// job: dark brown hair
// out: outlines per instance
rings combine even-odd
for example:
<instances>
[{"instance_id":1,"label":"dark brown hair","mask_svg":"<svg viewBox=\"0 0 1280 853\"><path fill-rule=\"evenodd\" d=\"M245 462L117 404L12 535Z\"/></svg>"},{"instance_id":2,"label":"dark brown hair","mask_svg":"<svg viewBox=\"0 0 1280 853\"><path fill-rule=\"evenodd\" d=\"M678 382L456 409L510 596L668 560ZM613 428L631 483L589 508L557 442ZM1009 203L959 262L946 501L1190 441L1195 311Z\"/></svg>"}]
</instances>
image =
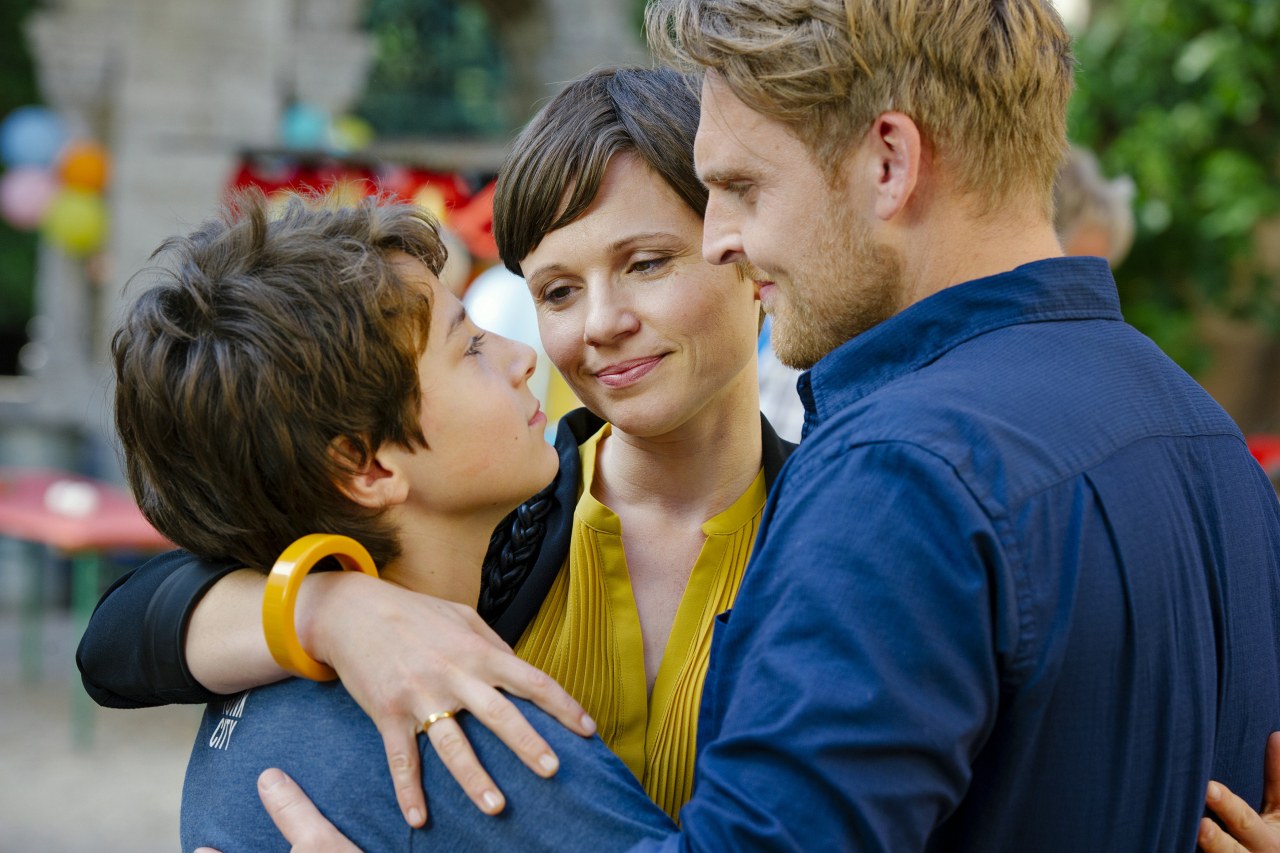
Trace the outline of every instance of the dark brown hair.
<instances>
[{"instance_id":1,"label":"dark brown hair","mask_svg":"<svg viewBox=\"0 0 1280 853\"><path fill-rule=\"evenodd\" d=\"M146 517L167 537L198 555L266 569L293 539L312 532L344 533L363 543L380 566L399 553L396 531L380 513L351 502L337 486L387 441L408 447L423 445L417 363L426 341L431 311L427 294L396 275L392 254L403 251L438 274L446 254L431 216L418 208L371 199L355 207L326 207L322 199L293 198L274 216L260 193L237 196L214 218L187 236L168 239L152 257L160 266L144 272L159 279L139 296L113 338L116 424L123 445L128 480Z\"/></svg>"},{"instance_id":2,"label":"dark brown hair","mask_svg":"<svg viewBox=\"0 0 1280 853\"><path fill-rule=\"evenodd\" d=\"M694 82L684 75L668 69L611 68L594 71L571 83L548 103L520 134L498 176L494 201L494 236L506 268L521 275L520 261L538 246L545 235L578 219L594 200L611 157L622 152L636 153L701 218L705 212L708 192L698 179L693 165L693 146L699 119L699 104Z\"/></svg>"}]
</instances>

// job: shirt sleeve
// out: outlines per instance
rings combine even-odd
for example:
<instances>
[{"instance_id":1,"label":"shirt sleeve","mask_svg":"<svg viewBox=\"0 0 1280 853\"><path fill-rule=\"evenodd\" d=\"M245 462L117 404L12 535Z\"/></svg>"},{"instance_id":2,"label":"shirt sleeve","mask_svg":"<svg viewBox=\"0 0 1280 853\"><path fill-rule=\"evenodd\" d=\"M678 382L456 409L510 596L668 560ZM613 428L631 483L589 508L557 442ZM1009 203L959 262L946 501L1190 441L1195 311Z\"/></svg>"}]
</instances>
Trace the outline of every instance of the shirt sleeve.
<instances>
[{"instance_id":1,"label":"shirt sleeve","mask_svg":"<svg viewBox=\"0 0 1280 853\"><path fill-rule=\"evenodd\" d=\"M955 809L969 784L972 761L992 729L999 697L998 655L1016 634L1016 609L1006 598L1001 542L987 514L948 463L923 448L903 443L882 443L809 453L783 473L735 607L718 628L700 725L700 751L693 798L681 814L682 836L652 845L691 850L803 850L821 846L863 850L924 850L934 827Z\"/></svg>"},{"instance_id":2,"label":"shirt sleeve","mask_svg":"<svg viewBox=\"0 0 1280 853\"><path fill-rule=\"evenodd\" d=\"M86 692L101 706L120 708L136 708L178 703L205 703L218 698L192 678L184 660L185 627L198 601L215 582L238 567L236 563L203 561L182 550L160 555L120 579L108 589L99 602L77 649L76 660Z\"/></svg>"}]
</instances>

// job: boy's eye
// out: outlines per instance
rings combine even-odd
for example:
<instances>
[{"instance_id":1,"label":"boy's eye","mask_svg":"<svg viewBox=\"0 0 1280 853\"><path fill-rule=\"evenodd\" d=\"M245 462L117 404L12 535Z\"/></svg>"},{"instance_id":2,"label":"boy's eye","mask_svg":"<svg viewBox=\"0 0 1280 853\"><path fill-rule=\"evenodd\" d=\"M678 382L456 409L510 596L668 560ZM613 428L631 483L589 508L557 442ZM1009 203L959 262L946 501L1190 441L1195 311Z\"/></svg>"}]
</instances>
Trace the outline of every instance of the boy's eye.
<instances>
[{"instance_id":1,"label":"boy's eye","mask_svg":"<svg viewBox=\"0 0 1280 853\"><path fill-rule=\"evenodd\" d=\"M468 348L465 352L466 357L480 354L485 337L485 333L480 333L471 337Z\"/></svg>"}]
</instances>

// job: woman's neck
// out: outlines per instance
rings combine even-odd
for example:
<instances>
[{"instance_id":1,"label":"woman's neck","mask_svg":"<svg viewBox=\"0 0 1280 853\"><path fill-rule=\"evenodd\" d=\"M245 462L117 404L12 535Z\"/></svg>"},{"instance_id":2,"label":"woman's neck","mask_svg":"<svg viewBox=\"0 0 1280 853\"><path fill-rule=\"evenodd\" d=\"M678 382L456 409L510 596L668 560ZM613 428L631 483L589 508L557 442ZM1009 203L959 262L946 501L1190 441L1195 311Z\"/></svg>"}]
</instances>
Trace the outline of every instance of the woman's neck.
<instances>
[{"instance_id":1,"label":"woman's neck","mask_svg":"<svg viewBox=\"0 0 1280 853\"><path fill-rule=\"evenodd\" d=\"M670 432L659 436L635 436L613 425L610 435L600 444L591 491L596 498L622 516L626 507L641 508L651 512L684 516L701 523L726 509L743 494L759 472L761 461L761 428L755 359L693 418Z\"/></svg>"},{"instance_id":2,"label":"woman's neck","mask_svg":"<svg viewBox=\"0 0 1280 853\"><path fill-rule=\"evenodd\" d=\"M415 512L402 506L392 519L399 531L401 554L379 571L382 578L417 592L475 607L479 597L483 561L493 529L501 517L489 513L466 516L438 517Z\"/></svg>"}]
</instances>

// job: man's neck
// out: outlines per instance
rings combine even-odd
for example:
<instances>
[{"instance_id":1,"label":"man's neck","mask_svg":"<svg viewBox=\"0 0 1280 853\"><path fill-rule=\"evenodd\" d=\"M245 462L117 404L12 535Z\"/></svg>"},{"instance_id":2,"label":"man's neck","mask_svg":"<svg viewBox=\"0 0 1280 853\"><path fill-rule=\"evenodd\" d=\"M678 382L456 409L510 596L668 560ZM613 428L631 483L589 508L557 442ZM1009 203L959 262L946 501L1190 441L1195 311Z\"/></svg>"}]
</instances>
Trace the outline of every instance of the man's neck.
<instances>
[{"instance_id":1,"label":"man's neck","mask_svg":"<svg viewBox=\"0 0 1280 853\"><path fill-rule=\"evenodd\" d=\"M904 308L951 286L1005 272L1025 264L1048 258L1062 256L1062 250L1051 223L1038 205L1032 204L1004 208L994 214L977 215L970 204L959 203L935 205L927 219L904 235Z\"/></svg>"}]
</instances>

